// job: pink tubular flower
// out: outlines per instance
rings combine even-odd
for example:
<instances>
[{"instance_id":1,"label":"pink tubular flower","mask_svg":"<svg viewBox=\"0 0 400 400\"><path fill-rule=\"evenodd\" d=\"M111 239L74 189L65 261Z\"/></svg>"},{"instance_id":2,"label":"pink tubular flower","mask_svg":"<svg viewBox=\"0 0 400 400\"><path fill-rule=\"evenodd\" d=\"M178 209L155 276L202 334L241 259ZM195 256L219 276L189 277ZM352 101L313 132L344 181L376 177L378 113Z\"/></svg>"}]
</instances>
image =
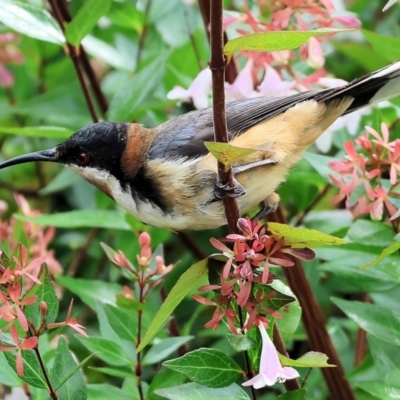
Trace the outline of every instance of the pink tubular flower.
<instances>
[{"instance_id":1,"label":"pink tubular flower","mask_svg":"<svg viewBox=\"0 0 400 400\"><path fill-rule=\"evenodd\" d=\"M262 339L262 347L259 370L259 374L241 385L246 386L252 386L257 389L267 386L271 386L278 382L284 382L289 379L294 379L299 377L299 373L292 367L282 367L277 351L272 341L269 337L263 324L259 322L258 326Z\"/></svg>"}]
</instances>

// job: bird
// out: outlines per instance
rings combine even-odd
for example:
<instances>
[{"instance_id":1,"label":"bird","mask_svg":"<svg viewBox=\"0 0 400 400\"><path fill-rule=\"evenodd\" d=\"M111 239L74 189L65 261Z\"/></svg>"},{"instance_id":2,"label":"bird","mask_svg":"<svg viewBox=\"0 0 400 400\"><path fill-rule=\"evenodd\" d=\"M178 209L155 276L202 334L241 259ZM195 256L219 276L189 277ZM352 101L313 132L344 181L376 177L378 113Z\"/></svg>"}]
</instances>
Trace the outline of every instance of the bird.
<instances>
[{"instance_id":1,"label":"bird","mask_svg":"<svg viewBox=\"0 0 400 400\"><path fill-rule=\"evenodd\" d=\"M276 191L293 165L300 160L303 152L338 118L368 105L400 95L400 61L355 80L341 87L307 91L281 97L256 97L226 102L226 119L230 145L255 150L232 165L236 187L233 192L226 189L219 183L217 161L204 144L214 141L213 115L211 107L189 112L150 129L136 123L102 121L82 128L54 148L18 156L0 164L0 169L21 163L42 161L63 164L102 191L137 219L146 224L175 231L212 229L227 224L222 198L226 195L236 196L241 215L261 204L260 218L275 210L280 200Z\"/></svg>"}]
</instances>

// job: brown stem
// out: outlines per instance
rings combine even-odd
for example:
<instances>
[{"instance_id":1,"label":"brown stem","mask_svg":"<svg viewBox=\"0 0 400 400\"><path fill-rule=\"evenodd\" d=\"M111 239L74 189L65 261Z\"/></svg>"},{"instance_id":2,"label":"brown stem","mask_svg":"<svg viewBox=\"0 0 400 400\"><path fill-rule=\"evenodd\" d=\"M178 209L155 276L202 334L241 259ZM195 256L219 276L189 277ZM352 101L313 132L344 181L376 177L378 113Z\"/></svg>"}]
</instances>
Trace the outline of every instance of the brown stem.
<instances>
[{"instance_id":1,"label":"brown stem","mask_svg":"<svg viewBox=\"0 0 400 400\"><path fill-rule=\"evenodd\" d=\"M321 368L322 373L329 390L330 394L332 400L356 400L349 383L345 376L345 372L325 326L324 316L307 279L301 263L297 258L293 258L294 266L289 268L283 268L288 284L291 289L297 298L302 308L302 319L308 338L309 343L313 351L318 351L324 353L328 356L330 363L336 365L336 368ZM276 212L269 216L269 220L272 222L286 223L280 206Z\"/></svg>"},{"instance_id":2,"label":"brown stem","mask_svg":"<svg viewBox=\"0 0 400 400\"><path fill-rule=\"evenodd\" d=\"M211 33L209 29L210 23L210 8L211 0L199 0L199 6L202 16L205 27L208 40L211 41ZM229 83L233 83L238 75L235 63L234 64L233 60L225 67L225 81ZM228 40L227 35L224 31L223 35L224 45Z\"/></svg>"},{"instance_id":3,"label":"brown stem","mask_svg":"<svg viewBox=\"0 0 400 400\"><path fill-rule=\"evenodd\" d=\"M137 352L137 362L135 370L135 373L137 377L137 386L139 392L140 400L144 400L144 395L141 378L142 372L141 356L141 352ZM139 286L139 302L144 305L144 288L145 284L144 279L144 273L143 268L140 273ZM143 312L140 308L138 311L138 326L137 341L136 348L138 348L141 342L142 324L142 320Z\"/></svg>"},{"instance_id":4,"label":"brown stem","mask_svg":"<svg viewBox=\"0 0 400 400\"><path fill-rule=\"evenodd\" d=\"M189 23L188 21L187 14L185 14L184 17L187 30L188 34L196 59L198 66L200 72L203 68L200 55L199 50L194 37L190 29Z\"/></svg>"},{"instance_id":5,"label":"brown stem","mask_svg":"<svg viewBox=\"0 0 400 400\"><path fill-rule=\"evenodd\" d=\"M95 111L83 74L78 58L79 56L79 49L67 43L66 45L67 49L67 53L71 59L73 63L81 88L89 111L93 122L98 122L98 118ZM65 32L64 22L60 8L59 8L63 3L56 0L49 0L52 9L55 17L59 25L63 32Z\"/></svg>"},{"instance_id":6,"label":"brown stem","mask_svg":"<svg viewBox=\"0 0 400 400\"><path fill-rule=\"evenodd\" d=\"M225 106L225 92L224 88L225 82L225 70L226 62L223 51L224 43L222 25L222 1L218 0L214 0L211 5L211 36L210 40L211 46L211 60L209 64L212 72L213 113L213 118L215 141L224 143L228 143L228 137L226 121ZM240 215L236 200L232 197L224 196L223 202L230 231L238 233L237 222L240 217ZM222 163L218 161L218 173L220 184L228 184L230 188L235 186L231 168L226 168Z\"/></svg>"},{"instance_id":7,"label":"brown stem","mask_svg":"<svg viewBox=\"0 0 400 400\"><path fill-rule=\"evenodd\" d=\"M44 377L47 385L47 389L52 400L56 400L59 398L58 397L55 391L52 386L51 382L46 370L45 365L41 356L38 345L33 348L38 360ZM29 328L28 334L30 337L34 336L31 330Z\"/></svg>"},{"instance_id":8,"label":"brown stem","mask_svg":"<svg viewBox=\"0 0 400 400\"><path fill-rule=\"evenodd\" d=\"M304 211L302 214L298 219L294 225L297 227L297 226L301 225L304 220L304 219L308 214L315 206L327 193L330 187L330 184L327 184L324 188L318 195L310 204Z\"/></svg>"},{"instance_id":9,"label":"brown stem","mask_svg":"<svg viewBox=\"0 0 400 400\"><path fill-rule=\"evenodd\" d=\"M188 233L184 232L178 232L178 237L184 246L192 253L194 257L200 260L207 258L207 254L200 248L195 240Z\"/></svg>"},{"instance_id":10,"label":"brown stem","mask_svg":"<svg viewBox=\"0 0 400 400\"><path fill-rule=\"evenodd\" d=\"M356 367L360 365L364 359L366 355L367 351L367 346L366 333L363 329L359 328L358 328L356 341L355 352L354 366ZM362 296L361 300L366 303L370 303L371 299L368 293L363 293Z\"/></svg>"},{"instance_id":11,"label":"brown stem","mask_svg":"<svg viewBox=\"0 0 400 400\"><path fill-rule=\"evenodd\" d=\"M143 24L143 28L140 36L138 46L138 50L136 56L136 68L139 65L141 58L148 29L148 24L147 22L152 2L152 0L147 0L144 16Z\"/></svg>"},{"instance_id":12,"label":"brown stem","mask_svg":"<svg viewBox=\"0 0 400 400\"><path fill-rule=\"evenodd\" d=\"M108 108L108 104L106 99L100 87L99 83L96 78L94 71L90 63L86 52L81 45L78 52L78 58L82 64L84 70L86 75L89 80L96 99L101 111L104 116ZM60 1L59 4L59 8L60 14L63 20L68 23L72 20L71 15L68 8L68 4L64 1Z\"/></svg>"},{"instance_id":13,"label":"brown stem","mask_svg":"<svg viewBox=\"0 0 400 400\"><path fill-rule=\"evenodd\" d=\"M212 74L213 112L213 118L215 141L224 143L228 143L228 138L225 108L225 92L224 88L225 82L225 70L226 62L223 51L224 40L222 20L223 10L223 0L213 0L211 4L210 14L211 30L210 35L211 55L210 67ZM223 202L227 220L231 233L238 233L237 222L240 217L240 213L235 199L230 197L224 197ZM234 187L234 181L231 167L227 168L218 161L218 176L221 184L229 184L230 187ZM248 353L244 352L246 371L248 377L252 377L252 373L249 360ZM238 312L241 330L243 330L242 308L238 306ZM256 400L256 394L254 389L251 385L252 400Z\"/></svg>"},{"instance_id":14,"label":"brown stem","mask_svg":"<svg viewBox=\"0 0 400 400\"><path fill-rule=\"evenodd\" d=\"M277 324L275 322L273 329L273 342L278 352L288 358L289 358L289 355L286 349ZM301 388L301 387L297 379L291 379L284 382L284 385L287 391L291 391L296 390Z\"/></svg>"}]
</instances>

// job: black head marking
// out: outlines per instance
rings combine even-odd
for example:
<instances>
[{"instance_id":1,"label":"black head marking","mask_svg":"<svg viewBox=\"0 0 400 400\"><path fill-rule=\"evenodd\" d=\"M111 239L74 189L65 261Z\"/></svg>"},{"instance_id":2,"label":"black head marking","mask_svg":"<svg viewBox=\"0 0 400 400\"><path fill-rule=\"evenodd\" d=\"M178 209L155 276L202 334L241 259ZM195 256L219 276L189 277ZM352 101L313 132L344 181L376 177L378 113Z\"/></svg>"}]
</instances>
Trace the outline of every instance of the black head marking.
<instances>
[{"instance_id":1,"label":"black head marking","mask_svg":"<svg viewBox=\"0 0 400 400\"><path fill-rule=\"evenodd\" d=\"M117 178L121 178L120 160L126 145L128 131L130 124L126 123L100 122L85 127L79 130L63 143L56 147L56 152L59 162L68 165L85 166L108 171Z\"/></svg>"}]
</instances>

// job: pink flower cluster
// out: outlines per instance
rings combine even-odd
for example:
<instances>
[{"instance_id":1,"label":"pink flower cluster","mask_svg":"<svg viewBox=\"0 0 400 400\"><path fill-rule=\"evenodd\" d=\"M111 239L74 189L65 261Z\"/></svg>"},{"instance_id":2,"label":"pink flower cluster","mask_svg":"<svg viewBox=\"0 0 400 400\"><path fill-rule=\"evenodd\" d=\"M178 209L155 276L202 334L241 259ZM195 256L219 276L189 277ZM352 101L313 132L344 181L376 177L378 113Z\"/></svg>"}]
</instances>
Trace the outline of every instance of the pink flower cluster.
<instances>
[{"instance_id":1,"label":"pink flower cluster","mask_svg":"<svg viewBox=\"0 0 400 400\"><path fill-rule=\"evenodd\" d=\"M370 127L366 127L366 132L354 141L344 142L344 148L347 153L343 160L334 160L329 163L330 168L337 174L329 175L334 185L340 188L339 194L333 200L334 205L344 200L346 206L356 218L361 215L369 214L373 220L381 220L384 214L391 218L396 217L396 209L392 203L394 198L399 198L400 152L400 140L389 141L389 130L386 124L382 123L381 128L381 134ZM359 149L354 145L358 143ZM355 190L360 188L364 190Z\"/></svg>"},{"instance_id":2,"label":"pink flower cluster","mask_svg":"<svg viewBox=\"0 0 400 400\"><path fill-rule=\"evenodd\" d=\"M55 257L53 250L49 250L48 248L55 235L55 228L51 227L45 228L37 224L30 222L24 222L23 225L24 232L29 244L29 256L33 259L44 257L50 273L53 275L57 275L62 273L62 267ZM6 212L8 207L5 202L0 200L0 241L9 242L11 251L13 251L17 248L18 243L13 236L15 221L13 217L9 221L1 220L1 216ZM15 193L14 197L23 214L27 216L39 216L40 212L36 210L31 210L28 201L21 195Z\"/></svg>"},{"instance_id":3,"label":"pink flower cluster","mask_svg":"<svg viewBox=\"0 0 400 400\"><path fill-rule=\"evenodd\" d=\"M128 272L127 277L132 280L138 283L140 290L140 301L142 302L149 293L151 289L157 286L162 282L162 278L172 270L173 265L166 266L165 263L164 258L160 256L153 257L151 246L151 236L146 232L142 232L139 236L140 253L137 257L137 266L133 265L127 258L125 254L121 250L115 251L103 243L101 244L111 262L117 266L121 267L123 271ZM127 298L134 299L134 293L126 286L121 294Z\"/></svg>"},{"instance_id":4,"label":"pink flower cluster","mask_svg":"<svg viewBox=\"0 0 400 400\"><path fill-rule=\"evenodd\" d=\"M308 260L314 258L314 252L306 248L302 249L293 249L286 243L284 238L276 240L268 234L266 227L261 226L258 220L252 221L247 217L238 219L238 227L242 234L229 234L224 241L233 243L233 249L231 249L218 240L210 239L212 245L223 253L228 258L222 270L221 277L221 285L212 284L201 287L200 291L212 290L217 292L215 302L195 294L194 298L201 303L217 307L210 321L206 323L205 327L217 328L219 322L225 317L230 330L236 334L238 330L237 314L235 310L237 304L247 310L248 318L243 329L249 329L254 325L267 324L266 315L281 317L278 313L265 306L265 302L275 296L275 291L264 294L263 285L272 283L273 277L269 270L270 264L288 267L295 265L288 255Z\"/></svg>"},{"instance_id":5,"label":"pink flower cluster","mask_svg":"<svg viewBox=\"0 0 400 400\"><path fill-rule=\"evenodd\" d=\"M7 64L13 63L20 64L24 61L23 57L21 53L17 48L14 43L18 41L18 35L14 33L4 33L0 35L0 87L6 88L12 86L14 82L14 77L11 71L7 68Z\"/></svg>"},{"instance_id":6,"label":"pink flower cluster","mask_svg":"<svg viewBox=\"0 0 400 400\"><path fill-rule=\"evenodd\" d=\"M10 261L0 249L0 319L8 323L0 330L4 332L9 330L15 345L0 344L0 351L12 351L17 350L16 363L17 373L22 377L24 373L23 360L21 350L33 350L38 344L38 338L45 330L57 328L61 326L68 325L80 333L86 336L82 326L77 323L76 319L69 317L72 309L72 301L68 312L67 319L63 322L46 324L47 305L44 301L40 302L39 307L41 313L43 317L41 326L37 328L25 315L25 307L34 304L38 299L38 295L29 295L29 290L34 284L41 285L41 281L38 278L42 264L46 261L46 257L42 256L34 259L29 263L27 262L28 254L26 247L19 244L11 260ZM20 341L16 324L18 322L24 334L24 338Z\"/></svg>"}]
</instances>

